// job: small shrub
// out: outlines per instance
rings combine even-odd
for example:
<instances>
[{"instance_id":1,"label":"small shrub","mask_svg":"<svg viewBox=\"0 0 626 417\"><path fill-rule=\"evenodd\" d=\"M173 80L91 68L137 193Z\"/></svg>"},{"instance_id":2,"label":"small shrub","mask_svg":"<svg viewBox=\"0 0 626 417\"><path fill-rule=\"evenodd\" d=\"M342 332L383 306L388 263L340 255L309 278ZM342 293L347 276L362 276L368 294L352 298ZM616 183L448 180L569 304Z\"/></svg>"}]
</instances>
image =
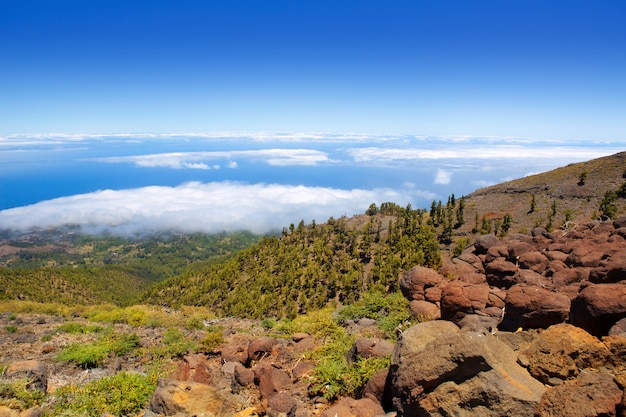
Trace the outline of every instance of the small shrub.
<instances>
[{"instance_id":1,"label":"small shrub","mask_svg":"<svg viewBox=\"0 0 626 417\"><path fill-rule=\"evenodd\" d=\"M14 325L9 325L5 327L5 330L9 333L17 333L18 329L18 327Z\"/></svg>"},{"instance_id":2,"label":"small shrub","mask_svg":"<svg viewBox=\"0 0 626 417\"><path fill-rule=\"evenodd\" d=\"M57 327L57 331L74 334L98 333L104 330L104 328L100 326L94 325L87 325L79 323L73 322L68 322L61 325Z\"/></svg>"},{"instance_id":3,"label":"small shrub","mask_svg":"<svg viewBox=\"0 0 626 417\"><path fill-rule=\"evenodd\" d=\"M137 415L148 403L156 387L156 375L143 375L135 373L121 372L111 377L106 377L90 382L83 387L69 386L63 387L58 390L59 399L50 415L61 415L61 413L69 413L69 415L77 415L93 417L98 417L105 414L111 414L119 416Z\"/></svg>"},{"instance_id":4,"label":"small shrub","mask_svg":"<svg viewBox=\"0 0 626 417\"><path fill-rule=\"evenodd\" d=\"M109 345L101 343L97 343L95 344L74 344L70 345L64 349L57 355L56 360L72 362L84 369L99 367L103 365L104 361L109 355Z\"/></svg>"},{"instance_id":5,"label":"small shrub","mask_svg":"<svg viewBox=\"0 0 626 417\"><path fill-rule=\"evenodd\" d=\"M261 321L261 325L265 330L269 330L275 327L276 326L276 322L274 319L268 318L266 318Z\"/></svg>"},{"instance_id":6,"label":"small shrub","mask_svg":"<svg viewBox=\"0 0 626 417\"><path fill-rule=\"evenodd\" d=\"M10 321L16 320L17 319L17 315L14 313L10 313L7 318Z\"/></svg>"},{"instance_id":7,"label":"small shrub","mask_svg":"<svg viewBox=\"0 0 626 417\"><path fill-rule=\"evenodd\" d=\"M188 353L190 350L194 350L198 347L195 341L186 338L180 329L174 328L170 328L165 333L162 341L162 345L154 347L149 351L155 358L168 358L181 357Z\"/></svg>"},{"instance_id":8,"label":"small shrub","mask_svg":"<svg viewBox=\"0 0 626 417\"><path fill-rule=\"evenodd\" d=\"M204 321L198 317L195 317L188 319L184 327L188 330L201 330L205 328Z\"/></svg>"},{"instance_id":9,"label":"small shrub","mask_svg":"<svg viewBox=\"0 0 626 417\"><path fill-rule=\"evenodd\" d=\"M28 387L30 380L22 378L17 380L9 382L0 381L0 406L8 407L13 409L24 410L32 407L41 404L45 397L45 393L39 390L29 390Z\"/></svg>"},{"instance_id":10,"label":"small shrub","mask_svg":"<svg viewBox=\"0 0 626 417\"><path fill-rule=\"evenodd\" d=\"M209 353L219 346L224 342L224 338L223 333L221 329L212 329L207 331L205 336L200 342L200 350L206 353Z\"/></svg>"},{"instance_id":11,"label":"small shrub","mask_svg":"<svg viewBox=\"0 0 626 417\"><path fill-rule=\"evenodd\" d=\"M119 356L128 354L140 345L139 341L140 341L138 334L130 334L129 333L118 335L113 337L109 344L109 350Z\"/></svg>"}]
</instances>

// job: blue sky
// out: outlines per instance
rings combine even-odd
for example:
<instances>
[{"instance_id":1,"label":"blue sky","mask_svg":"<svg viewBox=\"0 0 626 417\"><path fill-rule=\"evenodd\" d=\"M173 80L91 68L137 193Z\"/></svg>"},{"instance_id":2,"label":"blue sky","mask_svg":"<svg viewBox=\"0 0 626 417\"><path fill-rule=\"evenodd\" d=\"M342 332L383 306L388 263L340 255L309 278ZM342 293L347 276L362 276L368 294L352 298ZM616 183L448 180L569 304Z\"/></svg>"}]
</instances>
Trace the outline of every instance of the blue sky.
<instances>
[{"instance_id":1,"label":"blue sky","mask_svg":"<svg viewBox=\"0 0 626 417\"><path fill-rule=\"evenodd\" d=\"M413 1L269 1L249 0L207 1L51 1L0 1L0 134L57 132L76 133L250 131L313 131L388 134L504 136L539 138L625 140L626 104L626 4L622 1L535 0Z\"/></svg>"},{"instance_id":2,"label":"blue sky","mask_svg":"<svg viewBox=\"0 0 626 417\"><path fill-rule=\"evenodd\" d=\"M371 202L392 201L427 208L432 200L467 194L480 187L626 150L626 1L533 0L293 1L230 0L226 1L68 1L0 1L0 228L26 229L72 223L93 229L112 228L122 233L178 227L186 230L221 231L244 227L266 232L294 222L362 213Z\"/></svg>"}]
</instances>

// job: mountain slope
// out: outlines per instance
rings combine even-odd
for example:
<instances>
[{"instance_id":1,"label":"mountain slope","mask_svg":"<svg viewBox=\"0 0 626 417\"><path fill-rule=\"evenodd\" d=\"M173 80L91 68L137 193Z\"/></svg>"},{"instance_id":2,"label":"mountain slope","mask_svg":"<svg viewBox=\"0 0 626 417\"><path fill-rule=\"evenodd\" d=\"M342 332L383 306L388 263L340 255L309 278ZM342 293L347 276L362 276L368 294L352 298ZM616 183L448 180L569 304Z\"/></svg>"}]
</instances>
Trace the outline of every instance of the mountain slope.
<instances>
[{"instance_id":1,"label":"mountain slope","mask_svg":"<svg viewBox=\"0 0 626 417\"><path fill-rule=\"evenodd\" d=\"M518 179L478 190L466 197L466 223L460 232L469 232L476 225L474 220L477 214L480 222L484 216L495 221L503 219L507 212L513 217L510 232L527 232L536 226L546 227L552 218L551 226L555 229L562 227L566 220L571 220L570 226L581 224L599 218L602 214L600 207L606 192L618 190L626 180L626 151L617 154L580 163L572 164L547 172ZM618 214L626 213L626 200L622 198L614 202ZM532 210L533 197L535 204Z\"/></svg>"}]
</instances>

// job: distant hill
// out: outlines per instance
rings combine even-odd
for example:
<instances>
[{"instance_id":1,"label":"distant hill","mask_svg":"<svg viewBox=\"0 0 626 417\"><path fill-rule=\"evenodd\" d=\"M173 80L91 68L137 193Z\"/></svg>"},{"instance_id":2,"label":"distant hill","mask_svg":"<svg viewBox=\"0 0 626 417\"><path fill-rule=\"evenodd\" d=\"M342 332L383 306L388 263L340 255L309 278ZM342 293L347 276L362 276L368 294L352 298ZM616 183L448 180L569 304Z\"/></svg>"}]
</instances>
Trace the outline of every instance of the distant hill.
<instances>
[{"instance_id":1,"label":"distant hill","mask_svg":"<svg viewBox=\"0 0 626 417\"><path fill-rule=\"evenodd\" d=\"M551 223L552 230L562 228L567 219L571 222L569 226L578 225L600 218L603 214L600 206L608 191L618 191L626 181L626 151L617 154L584 162L572 164L547 172L518 179L478 190L466 197L466 224L456 232L471 233L471 229L475 227L475 219L477 214L481 224L483 216L492 221L501 221L508 212L513 220L509 232L528 232L535 226L547 227ZM619 198L613 202L617 215L626 213L626 199ZM534 210L530 209L534 198Z\"/></svg>"}]
</instances>

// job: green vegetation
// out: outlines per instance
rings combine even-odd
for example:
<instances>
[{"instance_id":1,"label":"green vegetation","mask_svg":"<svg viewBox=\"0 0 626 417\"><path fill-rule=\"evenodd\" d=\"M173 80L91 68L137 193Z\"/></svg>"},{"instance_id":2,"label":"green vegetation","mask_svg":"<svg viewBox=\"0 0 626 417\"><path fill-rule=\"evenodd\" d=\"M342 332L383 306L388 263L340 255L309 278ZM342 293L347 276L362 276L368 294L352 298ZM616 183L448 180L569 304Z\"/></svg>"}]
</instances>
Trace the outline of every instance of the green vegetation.
<instances>
[{"instance_id":1,"label":"green vegetation","mask_svg":"<svg viewBox=\"0 0 626 417\"><path fill-rule=\"evenodd\" d=\"M149 401L156 387L158 375L154 374L146 375L127 372L121 372L111 377L105 377L91 382L81 387L70 385L59 389L57 395L58 399L53 409L44 413L43 417L60 416L72 416L77 415L93 417L97 417L107 414L122 416L136 415Z\"/></svg>"},{"instance_id":2,"label":"green vegetation","mask_svg":"<svg viewBox=\"0 0 626 417\"><path fill-rule=\"evenodd\" d=\"M378 320L378 326L384 333L386 338L396 340L396 330L400 324L410 321L409 306L408 300L399 292L390 294L386 294L379 290L374 290L364 294L362 298L353 304L342 307L338 313L338 320L343 321L350 319L355 321L364 318L368 318Z\"/></svg>"},{"instance_id":3,"label":"green vegetation","mask_svg":"<svg viewBox=\"0 0 626 417\"><path fill-rule=\"evenodd\" d=\"M384 203L379 210L370 206L371 215L353 218L329 219L326 224L313 224L306 226L303 221L297 226L292 225L279 236L271 236L221 262L161 282L153 286L143 298L144 302L175 306L188 305L211 306L218 315L255 318L290 317L334 303L347 304L355 302L365 290L376 286L384 288L386 292L397 292L401 273L416 265L424 265L437 268L441 262L437 229L426 221L428 217L426 211L402 208L392 203Z\"/></svg>"},{"instance_id":4,"label":"green vegetation","mask_svg":"<svg viewBox=\"0 0 626 417\"><path fill-rule=\"evenodd\" d=\"M98 367L102 366L111 353L120 356L130 353L139 346L139 337L135 334L116 334L109 332L111 334L106 335L97 341L89 344L81 343L72 344L68 346L59 353L56 358L59 361L65 361L72 362L85 369Z\"/></svg>"},{"instance_id":5,"label":"green vegetation","mask_svg":"<svg viewBox=\"0 0 626 417\"><path fill-rule=\"evenodd\" d=\"M22 249L17 254L0 257L0 285L4 290L0 295L0 299L23 299L41 302L59 302L65 304L91 304L112 303L119 306L129 305L153 283L182 273L245 248L257 241L261 237L248 233L242 233L207 235L203 234L156 236L140 241L110 236L98 237L69 234L38 236L34 242L22 240L9 240L5 244Z\"/></svg>"},{"instance_id":6,"label":"green vegetation","mask_svg":"<svg viewBox=\"0 0 626 417\"><path fill-rule=\"evenodd\" d=\"M45 397L45 393L39 390L35 390L29 389L30 380L21 377L20 379L9 382L0 381L0 407L6 407L23 410L41 404Z\"/></svg>"}]
</instances>

